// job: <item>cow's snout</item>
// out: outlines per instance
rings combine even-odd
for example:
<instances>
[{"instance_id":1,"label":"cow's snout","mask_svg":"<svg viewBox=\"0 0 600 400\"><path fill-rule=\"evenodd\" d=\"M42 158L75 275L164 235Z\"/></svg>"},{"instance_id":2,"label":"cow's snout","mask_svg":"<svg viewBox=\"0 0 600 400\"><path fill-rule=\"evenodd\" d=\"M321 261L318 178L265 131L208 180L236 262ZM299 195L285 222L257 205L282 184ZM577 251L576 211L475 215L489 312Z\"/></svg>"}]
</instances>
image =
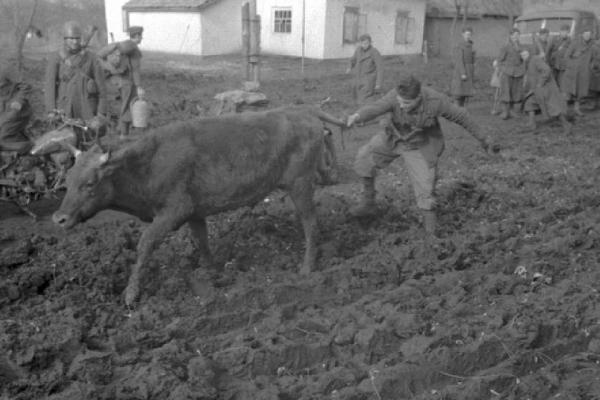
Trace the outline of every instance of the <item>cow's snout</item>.
<instances>
[{"instance_id":1,"label":"cow's snout","mask_svg":"<svg viewBox=\"0 0 600 400\"><path fill-rule=\"evenodd\" d=\"M64 228L66 226L68 219L69 219L67 215L62 213L56 212L55 212L52 217L53 222L58 225Z\"/></svg>"}]
</instances>

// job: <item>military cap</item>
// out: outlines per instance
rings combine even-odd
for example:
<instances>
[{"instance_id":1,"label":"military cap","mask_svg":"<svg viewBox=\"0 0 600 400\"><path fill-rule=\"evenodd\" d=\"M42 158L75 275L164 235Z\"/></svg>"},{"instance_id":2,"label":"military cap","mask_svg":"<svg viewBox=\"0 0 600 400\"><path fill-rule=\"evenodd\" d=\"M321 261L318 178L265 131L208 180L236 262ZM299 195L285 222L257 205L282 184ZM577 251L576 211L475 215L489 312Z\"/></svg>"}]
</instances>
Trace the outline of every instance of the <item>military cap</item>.
<instances>
[{"instance_id":1,"label":"military cap","mask_svg":"<svg viewBox=\"0 0 600 400\"><path fill-rule=\"evenodd\" d=\"M132 26L127 29L130 36L141 35L143 32L143 27L141 26Z\"/></svg>"},{"instance_id":2,"label":"military cap","mask_svg":"<svg viewBox=\"0 0 600 400\"><path fill-rule=\"evenodd\" d=\"M549 32L550 31L546 28L542 28L537 32L540 34L548 34Z\"/></svg>"},{"instance_id":3,"label":"military cap","mask_svg":"<svg viewBox=\"0 0 600 400\"><path fill-rule=\"evenodd\" d=\"M370 42L372 42L372 39L370 35L368 34L363 34L359 37L359 41L363 41L368 40Z\"/></svg>"},{"instance_id":4,"label":"military cap","mask_svg":"<svg viewBox=\"0 0 600 400\"><path fill-rule=\"evenodd\" d=\"M411 74L401 77L396 87L397 94L405 99L414 99L418 97L420 93L421 89L421 82Z\"/></svg>"},{"instance_id":5,"label":"military cap","mask_svg":"<svg viewBox=\"0 0 600 400\"><path fill-rule=\"evenodd\" d=\"M471 27L466 27L462 29L463 34L465 32L469 32L473 33L473 28Z\"/></svg>"}]
</instances>

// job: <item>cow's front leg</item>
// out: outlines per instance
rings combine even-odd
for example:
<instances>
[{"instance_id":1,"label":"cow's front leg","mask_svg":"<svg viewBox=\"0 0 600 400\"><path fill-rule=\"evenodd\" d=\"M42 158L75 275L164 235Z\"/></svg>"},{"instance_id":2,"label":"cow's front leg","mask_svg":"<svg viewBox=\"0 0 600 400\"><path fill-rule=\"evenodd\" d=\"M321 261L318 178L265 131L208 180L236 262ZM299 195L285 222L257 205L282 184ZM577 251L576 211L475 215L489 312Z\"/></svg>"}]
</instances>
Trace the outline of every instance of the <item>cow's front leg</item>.
<instances>
[{"instance_id":1,"label":"cow's front leg","mask_svg":"<svg viewBox=\"0 0 600 400\"><path fill-rule=\"evenodd\" d=\"M145 265L155 247L163 240L167 233L178 229L185 221L188 215L180 209L175 209L171 210L166 210L154 219L153 221L143 233L137 247L137 258L136 263L132 266L131 273L125 292L125 301L126 305L131 306L137 299L139 295L140 274L143 265Z\"/></svg>"},{"instance_id":2,"label":"cow's front leg","mask_svg":"<svg viewBox=\"0 0 600 400\"><path fill-rule=\"evenodd\" d=\"M292 186L289 194L301 219L305 237L305 252L304 261L300 271L301 274L309 274L315 265L317 256L316 239L318 231L315 207L313 198L314 192L314 179L312 176L297 179Z\"/></svg>"}]
</instances>

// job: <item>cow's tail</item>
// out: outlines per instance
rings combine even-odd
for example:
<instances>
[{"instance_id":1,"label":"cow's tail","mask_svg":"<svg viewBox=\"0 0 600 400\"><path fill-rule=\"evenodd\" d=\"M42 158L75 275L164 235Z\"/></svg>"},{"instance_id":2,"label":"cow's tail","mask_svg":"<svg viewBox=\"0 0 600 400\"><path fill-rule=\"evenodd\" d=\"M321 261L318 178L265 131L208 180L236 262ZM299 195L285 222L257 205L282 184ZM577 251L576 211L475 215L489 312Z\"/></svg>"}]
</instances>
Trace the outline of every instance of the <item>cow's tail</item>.
<instances>
[{"instance_id":1,"label":"cow's tail","mask_svg":"<svg viewBox=\"0 0 600 400\"><path fill-rule=\"evenodd\" d=\"M340 132L342 148L345 149L345 141L344 136L345 130L347 126L346 122L330 114L329 114L318 108L315 108L316 115L322 122L326 122L337 126L340 128Z\"/></svg>"}]
</instances>

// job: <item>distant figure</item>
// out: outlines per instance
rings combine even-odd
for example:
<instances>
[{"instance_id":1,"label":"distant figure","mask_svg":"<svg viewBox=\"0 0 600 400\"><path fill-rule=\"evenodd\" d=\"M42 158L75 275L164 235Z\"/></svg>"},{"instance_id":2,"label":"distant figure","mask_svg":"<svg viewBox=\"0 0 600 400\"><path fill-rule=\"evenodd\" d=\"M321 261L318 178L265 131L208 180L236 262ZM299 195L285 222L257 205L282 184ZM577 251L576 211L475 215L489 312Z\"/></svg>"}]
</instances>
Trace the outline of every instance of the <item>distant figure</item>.
<instances>
[{"instance_id":1,"label":"distant figure","mask_svg":"<svg viewBox=\"0 0 600 400\"><path fill-rule=\"evenodd\" d=\"M525 64L521 57L520 52L524 49L520 42L520 31L516 28L511 30L508 43L501 48L498 58L494 62L494 66L499 66L500 76L500 88L499 95L503 110L501 116L502 119L507 119L511 117L511 109L513 105L522 101L523 91L523 77L525 74Z\"/></svg>"},{"instance_id":2,"label":"distant figure","mask_svg":"<svg viewBox=\"0 0 600 400\"><path fill-rule=\"evenodd\" d=\"M534 36L534 48L533 55L538 55L545 59L546 62L548 62L548 56L550 43L549 38L549 30L546 28L541 28L536 36Z\"/></svg>"},{"instance_id":3,"label":"distant figure","mask_svg":"<svg viewBox=\"0 0 600 400\"><path fill-rule=\"evenodd\" d=\"M104 70L107 84L109 114L118 121L117 130L121 137L128 136L132 121L131 110L132 101L137 97L142 98L145 92L141 85L141 62L142 54L138 46L142 40L143 28L139 26L131 26L128 31L131 39L120 42L108 44L98 52Z\"/></svg>"},{"instance_id":4,"label":"distant figure","mask_svg":"<svg viewBox=\"0 0 600 400\"><path fill-rule=\"evenodd\" d=\"M21 153L27 152L31 146L31 142L25 134L24 131L32 115L32 109L29 102L29 98L31 94L31 86L23 82L20 78L16 70L11 66L0 66L0 151L15 151Z\"/></svg>"},{"instance_id":5,"label":"distant figure","mask_svg":"<svg viewBox=\"0 0 600 400\"><path fill-rule=\"evenodd\" d=\"M594 45L591 35L591 28L587 28L581 34L581 36L573 41L565 53L566 65L566 69L562 77L561 89L568 97L572 101L575 114L579 116L583 115L580 106L581 100L587 96L589 92L591 72L591 68L592 52Z\"/></svg>"},{"instance_id":6,"label":"distant figure","mask_svg":"<svg viewBox=\"0 0 600 400\"><path fill-rule=\"evenodd\" d=\"M99 129L105 119L106 109L106 92L104 74L96 55L86 49L82 44L82 28L77 22L69 21L63 27L64 42L62 48L56 53L50 56L46 70L45 87L45 106L49 118L56 118L55 110L59 110L65 113L67 117L82 119L89 122L92 129Z\"/></svg>"},{"instance_id":7,"label":"distant figure","mask_svg":"<svg viewBox=\"0 0 600 400\"><path fill-rule=\"evenodd\" d=\"M472 28L467 27L462 30L463 41L455 48L453 55L454 70L451 85L451 94L455 99L459 106L464 107L465 103L468 98L473 96L474 67L475 57L475 52L473 48L472 33Z\"/></svg>"},{"instance_id":8,"label":"distant figure","mask_svg":"<svg viewBox=\"0 0 600 400\"><path fill-rule=\"evenodd\" d=\"M592 93L593 101L591 110L597 110L600 106L600 43L596 42L592 50L591 64L590 69L591 69L590 84L589 91Z\"/></svg>"},{"instance_id":9,"label":"distant figure","mask_svg":"<svg viewBox=\"0 0 600 400\"><path fill-rule=\"evenodd\" d=\"M349 73L354 72L353 95L356 103L360 106L372 100L381 89L383 74L383 67L382 58L378 50L372 46L372 40L370 35L364 34L359 37L360 43L354 54L350 59L350 65L346 72Z\"/></svg>"},{"instance_id":10,"label":"distant figure","mask_svg":"<svg viewBox=\"0 0 600 400\"><path fill-rule=\"evenodd\" d=\"M540 111L547 118L554 118L558 117L562 124L564 133L568 135L571 131L571 125L566 119L567 104L554 79L550 68L545 61L541 53L531 57L528 50L522 50L521 56L526 65L525 86L524 109L528 114L529 117L527 127L535 131L536 127L535 116L536 111Z\"/></svg>"},{"instance_id":11,"label":"distant figure","mask_svg":"<svg viewBox=\"0 0 600 400\"><path fill-rule=\"evenodd\" d=\"M565 54L571 43L571 37L569 36L570 26L566 24L561 26L559 36L555 37L550 43L548 51L547 60L552 70L555 79L560 88L561 85L562 77L566 69L566 63Z\"/></svg>"}]
</instances>

